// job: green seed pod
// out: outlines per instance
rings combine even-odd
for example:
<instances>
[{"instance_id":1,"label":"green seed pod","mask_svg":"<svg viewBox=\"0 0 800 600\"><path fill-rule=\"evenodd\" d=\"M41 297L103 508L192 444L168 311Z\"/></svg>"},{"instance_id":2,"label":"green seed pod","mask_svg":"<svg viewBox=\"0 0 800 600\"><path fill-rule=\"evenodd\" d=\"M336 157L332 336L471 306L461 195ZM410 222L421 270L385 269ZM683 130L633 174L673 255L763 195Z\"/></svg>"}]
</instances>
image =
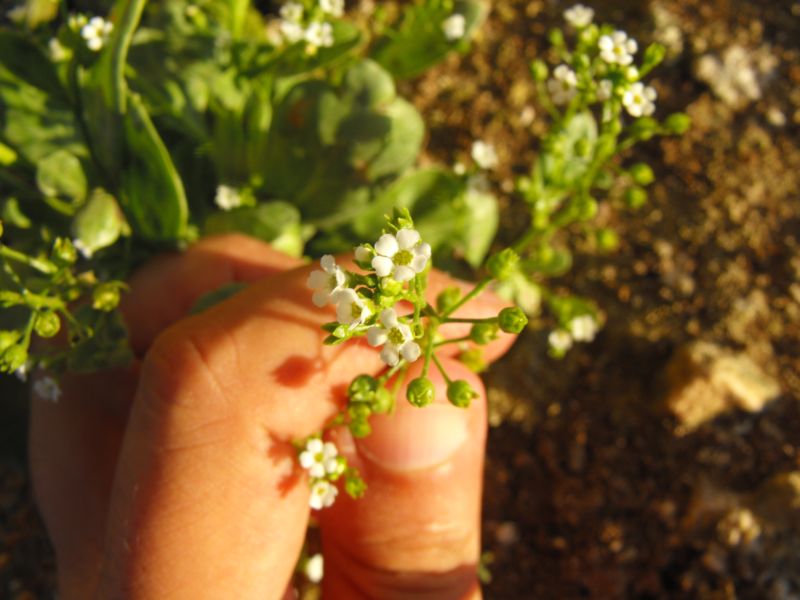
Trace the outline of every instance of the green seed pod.
<instances>
[{"instance_id":1,"label":"green seed pod","mask_svg":"<svg viewBox=\"0 0 800 600\"><path fill-rule=\"evenodd\" d=\"M651 184L655 179L653 171L650 166L645 163L637 163L628 170L635 183L644 186Z\"/></svg>"},{"instance_id":2,"label":"green seed pod","mask_svg":"<svg viewBox=\"0 0 800 600\"><path fill-rule=\"evenodd\" d=\"M501 310L498 316L499 327L505 332L514 334L518 334L524 329L528 322L528 318L520 308L516 307L508 307Z\"/></svg>"},{"instance_id":3,"label":"green seed pod","mask_svg":"<svg viewBox=\"0 0 800 600\"><path fill-rule=\"evenodd\" d=\"M435 391L433 383L427 377L419 377L411 381L408 385L406 393L407 400L414 406L419 407L423 407L433 402L435 395Z\"/></svg>"},{"instance_id":4,"label":"green seed pod","mask_svg":"<svg viewBox=\"0 0 800 600\"><path fill-rule=\"evenodd\" d=\"M445 313L461 299L461 291L456 285L445 289L436 297L436 304L437 310L441 313Z\"/></svg>"},{"instance_id":5,"label":"green seed pod","mask_svg":"<svg viewBox=\"0 0 800 600\"><path fill-rule=\"evenodd\" d=\"M458 380L449 382L447 389L447 396L449 401L455 406L461 408L467 408L470 404L472 400L478 397L478 393L473 389L467 381L463 380Z\"/></svg>"},{"instance_id":6,"label":"green seed pod","mask_svg":"<svg viewBox=\"0 0 800 600\"><path fill-rule=\"evenodd\" d=\"M487 262L487 269L494 278L501 281L509 278L516 271L516 267L520 257L512 248L506 248L500 252L491 256Z\"/></svg>"},{"instance_id":7,"label":"green seed pod","mask_svg":"<svg viewBox=\"0 0 800 600\"><path fill-rule=\"evenodd\" d=\"M619 238L616 232L611 229L599 229L596 233L596 239L599 249L604 252L614 252L619 246Z\"/></svg>"},{"instance_id":8,"label":"green seed pod","mask_svg":"<svg viewBox=\"0 0 800 600\"><path fill-rule=\"evenodd\" d=\"M647 193L642 187L632 187L625 191L624 199L629 208L634 209L641 208L647 201Z\"/></svg>"},{"instance_id":9,"label":"green seed pod","mask_svg":"<svg viewBox=\"0 0 800 600\"><path fill-rule=\"evenodd\" d=\"M691 126L691 118L685 113L677 112L679 113L674 113L668 116L664 122L664 127L671 133L677 135L681 135L687 131Z\"/></svg>"},{"instance_id":10,"label":"green seed pod","mask_svg":"<svg viewBox=\"0 0 800 600\"><path fill-rule=\"evenodd\" d=\"M582 221L588 221L592 219L596 216L598 209L598 204L595 199L587 196L578 199L575 203L575 207L578 219Z\"/></svg>"},{"instance_id":11,"label":"green seed pod","mask_svg":"<svg viewBox=\"0 0 800 600\"><path fill-rule=\"evenodd\" d=\"M114 310L118 306L120 299L120 290L118 285L111 283L104 283L95 287L92 294L93 300L92 307L96 310L107 312Z\"/></svg>"},{"instance_id":12,"label":"green seed pod","mask_svg":"<svg viewBox=\"0 0 800 600\"><path fill-rule=\"evenodd\" d=\"M530 66L531 73L534 79L534 80L542 82L548 79L549 72L548 67L544 61L537 59L532 62Z\"/></svg>"},{"instance_id":13,"label":"green seed pod","mask_svg":"<svg viewBox=\"0 0 800 600\"><path fill-rule=\"evenodd\" d=\"M43 312L37 314L34 326L36 333L43 338L50 338L57 334L61 326L60 319L56 313L49 311Z\"/></svg>"},{"instance_id":14,"label":"green seed pod","mask_svg":"<svg viewBox=\"0 0 800 600\"><path fill-rule=\"evenodd\" d=\"M560 29L551 29L548 35L548 39L551 44L552 45L557 48L561 48L565 46L565 41L563 33Z\"/></svg>"},{"instance_id":15,"label":"green seed pod","mask_svg":"<svg viewBox=\"0 0 800 600\"><path fill-rule=\"evenodd\" d=\"M496 323L484 322L480 323L475 323L472 327L470 333L470 339L477 344L481 345L485 345L494 340L497 339L499 328Z\"/></svg>"},{"instance_id":16,"label":"green seed pod","mask_svg":"<svg viewBox=\"0 0 800 600\"><path fill-rule=\"evenodd\" d=\"M658 43L651 43L645 50L641 68L642 72L647 73L663 61L666 53L666 48L662 45Z\"/></svg>"},{"instance_id":17,"label":"green seed pod","mask_svg":"<svg viewBox=\"0 0 800 600\"><path fill-rule=\"evenodd\" d=\"M378 385L376 379L368 375L360 375L353 380L348 388L347 395L351 403L368 403L372 402Z\"/></svg>"}]
</instances>

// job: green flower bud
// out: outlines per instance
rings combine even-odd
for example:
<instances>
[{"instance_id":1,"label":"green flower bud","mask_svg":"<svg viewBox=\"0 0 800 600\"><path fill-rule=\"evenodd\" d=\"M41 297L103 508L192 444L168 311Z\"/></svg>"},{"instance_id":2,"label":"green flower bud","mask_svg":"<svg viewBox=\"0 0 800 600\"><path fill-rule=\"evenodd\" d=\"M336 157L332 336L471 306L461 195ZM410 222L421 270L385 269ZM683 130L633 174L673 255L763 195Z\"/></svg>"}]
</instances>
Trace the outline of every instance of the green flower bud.
<instances>
[{"instance_id":1,"label":"green flower bud","mask_svg":"<svg viewBox=\"0 0 800 600\"><path fill-rule=\"evenodd\" d=\"M552 29L548 34L548 39L550 44L557 48L561 48L565 45L565 41L563 33L560 29Z\"/></svg>"},{"instance_id":2,"label":"green flower bud","mask_svg":"<svg viewBox=\"0 0 800 600\"><path fill-rule=\"evenodd\" d=\"M403 284L397 281L390 277L383 277L380 282L380 288L383 294L387 296L394 297L401 293L403 288Z\"/></svg>"},{"instance_id":3,"label":"green flower bud","mask_svg":"<svg viewBox=\"0 0 800 600\"><path fill-rule=\"evenodd\" d=\"M630 129L633 136L642 140L648 140L654 136L658 129L658 123L650 117L641 117L632 123Z\"/></svg>"},{"instance_id":4,"label":"green flower bud","mask_svg":"<svg viewBox=\"0 0 800 600\"><path fill-rule=\"evenodd\" d=\"M478 397L478 393L473 389L467 381L463 380L456 380L449 383L447 387L447 399L455 406L461 408L467 408L470 404L472 400Z\"/></svg>"},{"instance_id":5,"label":"green flower bud","mask_svg":"<svg viewBox=\"0 0 800 600\"><path fill-rule=\"evenodd\" d=\"M344 476L345 478L345 492L351 497L356 499L363 496L367 488L366 484L354 468L348 468L345 472Z\"/></svg>"},{"instance_id":6,"label":"green flower bud","mask_svg":"<svg viewBox=\"0 0 800 600\"><path fill-rule=\"evenodd\" d=\"M644 163L637 163L630 168L629 172L634 182L642 186L646 186L653 182L655 177L653 171L650 166Z\"/></svg>"},{"instance_id":7,"label":"green flower bud","mask_svg":"<svg viewBox=\"0 0 800 600\"><path fill-rule=\"evenodd\" d=\"M92 307L96 310L107 312L114 310L118 306L120 299L120 290L119 285L112 283L103 283L94 288L92 295L93 298Z\"/></svg>"},{"instance_id":8,"label":"green flower bud","mask_svg":"<svg viewBox=\"0 0 800 600\"><path fill-rule=\"evenodd\" d=\"M365 421L371 414L371 409L369 405L362 403L349 404L347 411L352 421L353 420L358 421Z\"/></svg>"},{"instance_id":9,"label":"green flower bud","mask_svg":"<svg viewBox=\"0 0 800 600\"><path fill-rule=\"evenodd\" d=\"M640 69L643 74L647 73L663 61L667 49L662 45L658 43L651 43L645 50L642 64Z\"/></svg>"},{"instance_id":10,"label":"green flower bud","mask_svg":"<svg viewBox=\"0 0 800 600\"><path fill-rule=\"evenodd\" d=\"M28 356L26 349L21 345L15 345L9 347L4 350L0 359L0 364L6 367L8 372L16 371L26 363Z\"/></svg>"},{"instance_id":11,"label":"green flower bud","mask_svg":"<svg viewBox=\"0 0 800 600\"><path fill-rule=\"evenodd\" d=\"M50 338L57 334L60 329L61 324L58 315L50 311L38 313L34 325L34 329L39 336L46 338Z\"/></svg>"},{"instance_id":12,"label":"green flower bud","mask_svg":"<svg viewBox=\"0 0 800 600\"><path fill-rule=\"evenodd\" d=\"M632 187L625 191L624 200L629 208L634 209L641 208L647 201L647 193L642 187Z\"/></svg>"},{"instance_id":13,"label":"green flower bud","mask_svg":"<svg viewBox=\"0 0 800 600\"><path fill-rule=\"evenodd\" d=\"M368 436L371 432L371 426L365 418L364 420L351 420L348 427L353 437L358 438L362 438Z\"/></svg>"},{"instance_id":14,"label":"green flower bud","mask_svg":"<svg viewBox=\"0 0 800 600\"><path fill-rule=\"evenodd\" d=\"M435 395L435 391L433 383L427 377L420 377L412 380L407 387L406 396L410 404L417 407L423 407L433 402Z\"/></svg>"},{"instance_id":15,"label":"green flower bud","mask_svg":"<svg viewBox=\"0 0 800 600\"><path fill-rule=\"evenodd\" d=\"M691 118L685 113L677 112L679 113L674 113L668 116L664 122L664 127L671 133L677 135L683 135L691 126Z\"/></svg>"},{"instance_id":16,"label":"green flower bud","mask_svg":"<svg viewBox=\"0 0 800 600\"><path fill-rule=\"evenodd\" d=\"M462 295L461 291L456 285L445 289L436 297L436 304L437 310L441 313L445 313L461 299Z\"/></svg>"},{"instance_id":17,"label":"green flower bud","mask_svg":"<svg viewBox=\"0 0 800 600\"><path fill-rule=\"evenodd\" d=\"M574 147L575 153L578 157L588 157L592 149L592 145L590 141L585 138L581 138L576 142Z\"/></svg>"},{"instance_id":18,"label":"green flower bud","mask_svg":"<svg viewBox=\"0 0 800 600\"><path fill-rule=\"evenodd\" d=\"M348 388L347 395L351 403L369 403L373 401L374 395L378 386L377 379L368 375L360 375L353 380Z\"/></svg>"},{"instance_id":19,"label":"green flower bud","mask_svg":"<svg viewBox=\"0 0 800 600\"><path fill-rule=\"evenodd\" d=\"M371 406L373 413L386 413L390 412L394 405L394 396L389 390L384 387L380 387L376 392Z\"/></svg>"},{"instance_id":20,"label":"green flower bud","mask_svg":"<svg viewBox=\"0 0 800 600\"><path fill-rule=\"evenodd\" d=\"M494 278L501 281L509 278L516 270L516 266L520 258L518 254L511 248L506 248L500 252L491 256L487 262L487 269Z\"/></svg>"},{"instance_id":21,"label":"green flower bud","mask_svg":"<svg viewBox=\"0 0 800 600\"><path fill-rule=\"evenodd\" d=\"M575 207L578 219L582 221L588 221L592 219L596 216L598 209L598 203L594 198L588 197L582 197L576 200Z\"/></svg>"},{"instance_id":22,"label":"green flower bud","mask_svg":"<svg viewBox=\"0 0 800 600\"><path fill-rule=\"evenodd\" d=\"M508 307L501 310L498 316L499 327L505 332L514 334L518 334L524 329L528 322L528 318L521 309L515 306L516 307Z\"/></svg>"},{"instance_id":23,"label":"green flower bud","mask_svg":"<svg viewBox=\"0 0 800 600\"><path fill-rule=\"evenodd\" d=\"M53 247L52 253L53 259L62 263L71 264L75 263L77 259L77 251L71 241L66 238L56 238Z\"/></svg>"},{"instance_id":24,"label":"green flower bud","mask_svg":"<svg viewBox=\"0 0 800 600\"><path fill-rule=\"evenodd\" d=\"M485 345L494 340L497 339L499 328L497 324L492 322L484 322L480 323L475 323L472 327L470 333L470 339L480 345Z\"/></svg>"},{"instance_id":25,"label":"green flower bud","mask_svg":"<svg viewBox=\"0 0 800 600\"><path fill-rule=\"evenodd\" d=\"M534 80L542 82L547 80L549 74L549 70L545 62L539 59L538 59L531 62L530 69Z\"/></svg>"},{"instance_id":26,"label":"green flower bud","mask_svg":"<svg viewBox=\"0 0 800 600\"><path fill-rule=\"evenodd\" d=\"M599 229L596 233L596 239L599 249L604 252L614 252L619 246L619 238L616 232L611 229Z\"/></svg>"},{"instance_id":27,"label":"green flower bud","mask_svg":"<svg viewBox=\"0 0 800 600\"><path fill-rule=\"evenodd\" d=\"M480 373L486 370L488 366L486 362L483 358L483 351L479 348L473 348L462 352L458 356L458 360L467 367L467 368L476 373Z\"/></svg>"}]
</instances>

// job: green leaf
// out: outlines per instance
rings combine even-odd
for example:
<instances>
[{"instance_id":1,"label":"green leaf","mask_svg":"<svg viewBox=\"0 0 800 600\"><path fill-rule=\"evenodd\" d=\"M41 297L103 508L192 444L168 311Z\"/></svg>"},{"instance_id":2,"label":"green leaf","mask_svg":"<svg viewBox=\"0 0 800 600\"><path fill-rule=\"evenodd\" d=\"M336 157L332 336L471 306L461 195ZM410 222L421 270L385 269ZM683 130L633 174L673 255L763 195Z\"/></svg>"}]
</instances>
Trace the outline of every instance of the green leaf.
<instances>
[{"instance_id":1,"label":"green leaf","mask_svg":"<svg viewBox=\"0 0 800 600\"><path fill-rule=\"evenodd\" d=\"M342 83L342 100L350 104L355 104L367 108L374 108L391 102L396 96L396 92L394 82L390 74L377 63L368 59L356 61L345 73Z\"/></svg>"},{"instance_id":2,"label":"green leaf","mask_svg":"<svg viewBox=\"0 0 800 600\"><path fill-rule=\"evenodd\" d=\"M132 93L128 99L127 111L123 118L123 129L126 146L125 168L121 171L120 202L135 235L154 241L175 241L183 238L187 235L188 209L183 184L173 164L170 156L139 96Z\"/></svg>"},{"instance_id":3,"label":"green leaf","mask_svg":"<svg viewBox=\"0 0 800 600\"><path fill-rule=\"evenodd\" d=\"M424 138L425 128L423 120L414 106L402 98L397 98L387 106L384 113L389 120L390 126L387 135L384 139L382 149L375 158L371 160L367 169L367 176L372 180L385 176L398 173L413 164L420 150Z\"/></svg>"},{"instance_id":4,"label":"green leaf","mask_svg":"<svg viewBox=\"0 0 800 600\"><path fill-rule=\"evenodd\" d=\"M104 190L97 188L92 193L88 201L77 214L72 223L72 234L74 239L80 240L85 252L92 253L112 245L117 241L121 234L128 232L128 227L121 210L114 197L109 194Z\"/></svg>"},{"instance_id":5,"label":"green leaf","mask_svg":"<svg viewBox=\"0 0 800 600\"><path fill-rule=\"evenodd\" d=\"M240 282L234 282L222 286L215 290L202 295L194 304L190 310L190 314L194 315L203 312L216 305L232 297L247 287L247 284Z\"/></svg>"},{"instance_id":6,"label":"green leaf","mask_svg":"<svg viewBox=\"0 0 800 600\"><path fill-rule=\"evenodd\" d=\"M37 185L40 191L47 196L56 197L67 197L75 204L79 204L85 199L87 192L87 180L81 162L77 156L66 150L58 150L42 159L37 165L36 176Z\"/></svg>"},{"instance_id":7,"label":"green leaf","mask_svg":"<svg viewBox=\"0 0 800 600\"><path fill-rule=\"evenodd\" d=\"M288 254L295 256L302 256L304 241L302 234L300 215L298 209L285 202L275 201L252 207L239 208L226 212L219 212L212 215L205 222L205 233L210 234L233 232L240 232L271 243L276 248Z\"/></svg>"}]
</instances>

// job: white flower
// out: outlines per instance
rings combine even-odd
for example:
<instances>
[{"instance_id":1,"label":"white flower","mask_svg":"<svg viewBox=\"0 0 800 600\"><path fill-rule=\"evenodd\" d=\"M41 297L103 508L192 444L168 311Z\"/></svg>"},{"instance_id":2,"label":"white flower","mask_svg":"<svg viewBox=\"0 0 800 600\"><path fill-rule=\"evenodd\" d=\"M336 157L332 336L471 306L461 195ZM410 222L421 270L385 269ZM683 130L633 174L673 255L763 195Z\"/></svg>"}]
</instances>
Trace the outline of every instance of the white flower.
<instances>
[{"instance_id":1,"label":"white flower","mask_svg":"<svg viewBox=\"0 0 800 600\"><path fill-rule=\"evenodd\" d=\"M650 116L655 112L655 106L654 101L657 96L656 92L651 86L645 86L642 82L631 83L629 88L623 93L622 102L630 115L634 117Z\"/></svg>"},{"instance_id":2,"label":"white flower","mask_svg":"<svg viewBox=\"0 0 800 600\"><path fill-rule=\"evenodd\" d=\"M313 583L317 583L321 582L324 575L324 560L322 554L317 553L309 558L306 562L304 572L309 581Z\"/></svg>"},{"instance_id":3,"label":"white flower","mask_svg":"<svg viewBox=\"0 0 800 600\"><path fill-rule=\"evenodd\" d=\"M595 319L590 315L586 314L574 318L568 323L569 332L574 340L580 342L590 342L594 339L598 329L598 325Z\"/></svg>"},{"instance_id":4,"label":"white flower","mask_svg":"<svg viewBox=\"0 0 800 600\"><path fill-rule=\"evenodd\" d=\"M376 256L372 259L371 264L379 277L391 277L399 282L409 281L418 273L423 271L431 255L431 249L429 244L420 242L420 235L416 230L405 228L399 230L396 235L390 234L383 234L375 244Z\"/></svg>"},{"instance_id":5,"label":"white flower","mask_svg":"<svg viewBox=\"0 0 800 600\"><path fill-rule=\"evenodd\" d=\"M295 2L288 2L282 6L279 13L283 20L290 22L299 23L302 19L304 10L302 4Z\"/></svg>"},{"instance_id":6,"label":"white flower","mask_svg":"<svg viewBox=\"0 0 800 600\"><path fill-rule=\"evenodd\" d=\"M299 41L303 39L305 34L305 31L301 25L293 21L285 20L281 20L279 26L280 33L285 41L291 44Z\"/></svg>"},{"instance_id":7,"label":"white flower","mask_svg":"<svg viewBox=\"0 0 800 600\"><path fill-rule=\"evenodd\" d=\"M86 40L87 46L90 50L97 52L102 49L108 40L110 34L113 29L113 24L98 16L90 19L81 29L81 36Z\"/></svg>"},{"instance_id":8,"label":"white flower","mask_svg":"<svg viewBox=\"0 0 800 600\"><path fill-rule=\"evenodd\" d=\"M598 84L596 93L598 101L605 101L611 98L613 94L614 89L613 82L608 79L602 79Z\"/></svg>"},{"instance_id":9,"label":"white flower","mask_svg":"<svg viewBox=\"0 0 800 600\"><path fill-rule=\"evenodd\" d=\"M308 44L315 48L322 47L328 47L333 46L334 42L333 30L330 23L322 22L311 22L305 31L304 38Z\"/></svg>"},{"instance_id":10,"label":"white flower","mask_svg":"<svg viewBox=\"0 0 800 600\"><path fill-rule=\"evenodd\" d=\"M42 399L51 401L52 402L57 402L62 394L61 388L55 379L49 376L46 376L33 383L32 389L35 395Z\"/></svg>"},{"instance_id":11,"label":"white flower","mask_svg":"<svg viewBox=\"0 0 800 600\"><path fill-rule=\"evenodd\" d=\"M341 288L331 295L330 300L336 305L337 321L342 324L347 325L352 329L363 323L372 313L370 309L363 300L353 289L347 288Z\"/></svg>"},{"instance_id":12,"label":"white flower","mask_svg":"<svg viewBox=\"0 0 800 600\"><path fill-rule=\"evenodd\" d=\"M320 262L323 270L315 270L310 273L307 282L307 286L313 290L312 302L319 307L325 306L331 299L332 294L341 289L346 281L346 277L344 271L336 264L333 256L329 255L324 255Z\"/></svg>"},{"instance_id":13,"label":"white flower","mask_svg":"<svg viewBox=\"0 0 800 600\"><path fill-rule=\"evenodd\" d=\"M370 262L373 256L373 253L371 249L364 245L361 245L355 248L355 259L360 262Z\"/></svg>"},{"instance_id":14,"label":"white flower","mask_svg":"<svg viewBox=\"0 0 800 600\"><path fill-rule=\"evenodd\" d=\"M555 68L552 78L548 80L547 85L548 91L553 102L557 105L562 105L568 103L576 95L577 89L577 77L575 72L564 63Z\"/></svg>"},{"instance_id":15,"label":"white flower","mask_svg":"<svg viewBox=\"0 0 800 600\"><path fill-rule=\"evenodd\" d=\"M242 206L242 200L239 191L233 187L225 185L218 185L214 200L216 205L220 208L227 211Z\"/></svg>"},{"instance_id":16,"label":"white flower","mask_svg":"<svg viewBox=\"0 0 800 600\"><path fill-rule=\"evenodd\" d=\"M344 12L344 0L319 0L319 5L321 9L324 13L329 14L335 17L339 17L343 16Z\"/></svg>"},{"instance_id":17,"label":"white flower","mask_svg":"<svg viewBox=\"0 0 800 600\"><path fill-rule=\"evenodd\" d=\"M481 168L486 169L492 169L496 167L499 161L495 150L493 146L481 140L478 140L472 143L471 155L476 164Z\"/></svg>"},{"instance_id":18,"label":"white flower","mask_svg":"<svg viewBox=\"0 0 800 600\"><path fill-rule=\"evenodd\" d=\"M594 15L594 10L581 4L578 4L564 11L564 18L569 24L576 28L584 28L592 22Z\"/></svg>"},{"instance_id":19,"label":"white flower","mask_svg":"<svg viewBox=\"0 0 800 600\"><path fill-rule=\"evenodd\" d=\"M333 484L326 480L321 479L314 482L311 487L311 492L309 504L312 509L318 510L329 507L333 504L338 494L338 490Z\"/></svg>"},{"instance_id":20,"label":"white flower","mask_svg":"<svg viewBox=\"0 0 800 600\"><path fill-rule=\"evenodd\" d=\"M442 28L446 39L452 41L463 38L466 32L466 19L464 15L456 13L451 15L443 21Z\"/></svg>"},{"instance_id":21,"label":"white flower","mask_svg":"<svg viewBox=\"0 0 800 600\"><path fill-rule=\"evenodd\" d=\"M319 438L311 438L306 444L305 450L299 454L299 461L302 467L306 469L311 477L315 479L322 479L329 475L340 475L343 470L343 462L337 459L338 453L336 446L330 442L324 442Z\"/></svg>"},{"instance_id":22,"label":"white flower","mask_svg":"<svg viewBox=\"0 0 800 600\"><path fill-rule=\"evenodd\" d=\"M624 66L631 64L633 60L633 54L638 50L638 45L636 41L628 36L624 31L618 30L609 35L605 35L601 36L598 42L601 58L606 62L610 64L618 64Z\"/></svg>"},{"instance_id":23,"label":"white flower","mask_svg":"<svg viewBox=\"0 0 800 600\"><path fill-rule=\"evenodd\" d=\"M419 345L413 341L413 336L408 325L399 322L397 315L394 309L389 308L382 311L379 319L382 326L373 326L367 332L367 338L370 345L375 346L383 345L380 355L381 359L389 366L397 366L401 355L407 362L414 362L419 356L421 352Z\"/></svg>"},{"instance_id":24,"label":"white flower","mask_svg":"<svg viewBox=\"0 0 800 600\"><path fill-rule=\"evenodd\" d=\"M563 354L573 346L573 338L569 332L563 329L558 329L551 332L548 337L548 344L553 351L559 354Z\"/></svg>"}]
</instances>

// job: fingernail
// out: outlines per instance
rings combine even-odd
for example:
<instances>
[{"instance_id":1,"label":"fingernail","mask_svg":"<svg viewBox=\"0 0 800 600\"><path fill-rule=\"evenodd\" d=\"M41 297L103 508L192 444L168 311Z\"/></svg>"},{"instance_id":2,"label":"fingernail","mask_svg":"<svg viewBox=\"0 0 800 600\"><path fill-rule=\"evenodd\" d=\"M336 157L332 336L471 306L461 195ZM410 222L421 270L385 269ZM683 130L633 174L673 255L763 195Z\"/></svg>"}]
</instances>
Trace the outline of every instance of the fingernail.
<instances>
[{"instance_id":1,"label":"fingernail","mask_svg":"<svg viewBox=\"0 0 800 600\"><path fill-rule=\"evenodd\" d=\"M390 415L376 415L370 421L373 433L357 442L360 454L372 462L386 469L397 471L406 472L430 468L446 462L464 444L468 436L471 410L454 407L448 403L438 402L423 408L414 407L401 398L394 413Z\"/></svg>"}]
</instances>

